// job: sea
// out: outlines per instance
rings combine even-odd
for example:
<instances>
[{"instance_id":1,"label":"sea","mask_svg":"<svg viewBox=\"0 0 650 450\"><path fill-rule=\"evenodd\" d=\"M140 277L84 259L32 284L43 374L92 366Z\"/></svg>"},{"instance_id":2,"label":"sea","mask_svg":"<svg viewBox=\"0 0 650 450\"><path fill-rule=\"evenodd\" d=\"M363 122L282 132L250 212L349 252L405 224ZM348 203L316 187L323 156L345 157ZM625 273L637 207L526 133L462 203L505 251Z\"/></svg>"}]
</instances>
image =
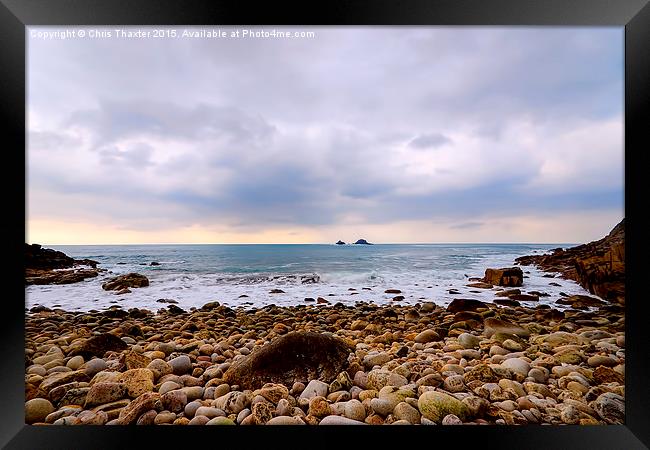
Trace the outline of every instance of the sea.
<instances>
[{"instance_id":1,"label":"sea","mask_svg":"<svg viewBox=\"0 0 650 450\"><path fill-rule=\"evenodd\" d=\"M518 256L547 253L558 247L568 248L576 244L407 244L345 245L252 244L188 245L90 245L48 246L77 259L88 258L99 262L98 268L107 269L97 277L67 285L26 286L26 309L38 305L70 311L104 310L117 304L125 309L136 307L156 311L167 306L169 299L185 311L215 301L231 307L257 308L273 304L280 306L318 304L305 299L325 298L330 304L341 303L351 306L358 302L367 302L379 305L430 302L445 306L455 298L471 298L491 302L497 289L480 289L468 287L470 277L483 277L486 268L511 267ZM557 277L553 278L532 266L522 266L525 276L521 292L538 291L549 294L540 298L539 303L564 308L554 303L563 295L590 294L575 282ZM131 293L118 295L101 287L109 278L134 271L144 275L151 281L148 287L131 289ZM394 289L401 291L402 300L394 300L395 295L384 291Z\"/></svg>"}]
</instances>

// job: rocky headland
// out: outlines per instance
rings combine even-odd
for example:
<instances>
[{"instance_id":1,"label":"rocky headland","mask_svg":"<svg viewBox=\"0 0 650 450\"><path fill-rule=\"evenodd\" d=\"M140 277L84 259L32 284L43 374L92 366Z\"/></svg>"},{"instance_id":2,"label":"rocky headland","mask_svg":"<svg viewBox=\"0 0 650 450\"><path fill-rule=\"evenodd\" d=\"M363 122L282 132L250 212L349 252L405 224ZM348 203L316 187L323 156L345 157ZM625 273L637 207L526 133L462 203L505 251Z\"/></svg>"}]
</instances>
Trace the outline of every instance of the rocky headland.
<instances>
[{"instance_id":1,"label":"rocky headland","mask_svg":"<svg viewBox=\"0 0 650 450\"><path fill-rule=\"evenodd\" d=\"M546 272L557 272L563 277L577 282L588 291L608 301L614 301L620 304L625 304L625 219L615 226L607 236L599 240L567 249L558 248L548 255L534 255L517 258L516 263L523 265L535 265Z\"/></svg>"},{"instance_id":2,"label":"rocky headland","mask_svg":"<svg viewBox=\"0 0 650 450\"><path fill-rule=\"evenodd\" d=\"M66 284L75 283L91 277L96 277L102 269L97 268L97 261L86 259L77 260L66 255L62 252L51 249L44 248L38 244L30 244L25 243L24 251L25 259L25 285L35 284L39 285L48 284Z\"/></svg>"}]
</instances>

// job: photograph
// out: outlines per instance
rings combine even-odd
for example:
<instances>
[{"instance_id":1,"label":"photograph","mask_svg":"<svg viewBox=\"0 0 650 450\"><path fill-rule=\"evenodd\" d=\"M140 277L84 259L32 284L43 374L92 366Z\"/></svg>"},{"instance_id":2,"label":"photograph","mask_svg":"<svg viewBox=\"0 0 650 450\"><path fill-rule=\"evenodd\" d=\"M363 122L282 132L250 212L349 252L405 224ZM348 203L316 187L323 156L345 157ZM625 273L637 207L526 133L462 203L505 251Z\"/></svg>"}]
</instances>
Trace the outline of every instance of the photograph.
<instances>
[{"instance_id":1,"label":"photograph","mask_svg":"<svg viewBox=\"0 0 650 450\"><path fill-rule=\"evenodd\" d=\"M26 25L25 69L24 424L29 425L491 425L622 425L626 424L625 125L625 28L620 26L520 26Z\"/></svg>"}]
</instances>

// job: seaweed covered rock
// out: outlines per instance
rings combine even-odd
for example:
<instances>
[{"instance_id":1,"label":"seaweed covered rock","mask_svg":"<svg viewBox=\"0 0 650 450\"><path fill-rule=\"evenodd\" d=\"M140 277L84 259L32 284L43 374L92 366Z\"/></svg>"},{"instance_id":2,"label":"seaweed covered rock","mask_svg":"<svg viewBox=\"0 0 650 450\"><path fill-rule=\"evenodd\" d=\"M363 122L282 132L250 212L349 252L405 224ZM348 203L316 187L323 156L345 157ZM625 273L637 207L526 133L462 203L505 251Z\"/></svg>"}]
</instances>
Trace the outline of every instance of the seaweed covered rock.
<instances>
[{"instance_id":1,"label":"seaweed covered rock","mask_svg":"<svg viewBox=\"0 0 650 450\"><path fill-rule=\"evenodd\" d=\"M237 384L246 389L254 389L266 383L280 383L291 386L294 382L317 379L329 383L333 381L342 370L346 369L348 354L354 350L350 345L341 339L331 335L312 332L291 332L272 341L268 344L232 365L224 375L224 381L230 384Z\"/></svg>"}]
</instances>

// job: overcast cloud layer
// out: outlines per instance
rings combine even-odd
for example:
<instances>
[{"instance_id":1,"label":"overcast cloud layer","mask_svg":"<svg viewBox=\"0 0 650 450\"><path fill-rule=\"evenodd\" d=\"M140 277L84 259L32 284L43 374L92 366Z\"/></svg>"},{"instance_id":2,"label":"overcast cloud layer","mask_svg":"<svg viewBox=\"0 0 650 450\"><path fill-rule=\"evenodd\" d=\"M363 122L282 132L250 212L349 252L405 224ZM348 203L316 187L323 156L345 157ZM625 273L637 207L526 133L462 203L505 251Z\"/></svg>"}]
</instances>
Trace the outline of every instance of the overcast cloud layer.
<instances>
[{"instance_id":1,"label":"overcast cloud layer","mask_svg":"<svg viewBox=\"0 0 650 450\"><path fill-rule=\"evenodd\" d=\"M28 40L28 241L50 243L187 242L327 242L365 237L378 242L580 242L600 238L623 217L623 29L606 28L358 28L311 28L317 35L312 39Z\"/></svg>"}]
</instances>

